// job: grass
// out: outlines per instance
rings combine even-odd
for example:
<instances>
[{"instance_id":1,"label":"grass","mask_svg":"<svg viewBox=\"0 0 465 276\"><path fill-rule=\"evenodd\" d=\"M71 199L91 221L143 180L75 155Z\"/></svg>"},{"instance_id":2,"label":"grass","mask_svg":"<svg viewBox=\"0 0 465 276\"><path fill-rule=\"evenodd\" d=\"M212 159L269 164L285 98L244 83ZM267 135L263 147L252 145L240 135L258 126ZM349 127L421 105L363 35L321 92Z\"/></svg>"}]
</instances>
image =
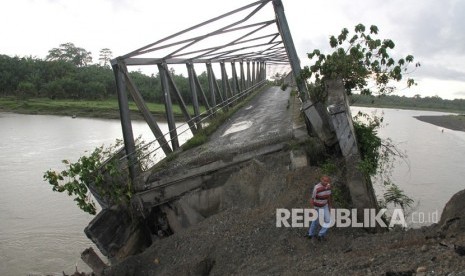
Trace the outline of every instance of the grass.
<instances>
[{"instance_id":1,"label":"grass","mask_svg":"<svg viewBox=\"0 0 465 276\"><path fill-rule=\"evenodd\" d=\"M78 116L116 119L119 118L119 108L117 99L95 100L53 100L46 98L38 98L21 100L10 97L0 98L0 111L27 114L40 114L55 115L70 116L74 115ZM152 114L160 116L165 116L165 109L164 104L152 103L147 103L147 105ZM133 116L137 119L143 118L134 102L129 102L129 107ZM173 105L173 112L175 116L179 117L183 116L181 109L178 105ZM190 114L194 114L193 107L188 105L188 110ZM200 107L202 113L206 108Z\"/></svg>"}]
</instances>

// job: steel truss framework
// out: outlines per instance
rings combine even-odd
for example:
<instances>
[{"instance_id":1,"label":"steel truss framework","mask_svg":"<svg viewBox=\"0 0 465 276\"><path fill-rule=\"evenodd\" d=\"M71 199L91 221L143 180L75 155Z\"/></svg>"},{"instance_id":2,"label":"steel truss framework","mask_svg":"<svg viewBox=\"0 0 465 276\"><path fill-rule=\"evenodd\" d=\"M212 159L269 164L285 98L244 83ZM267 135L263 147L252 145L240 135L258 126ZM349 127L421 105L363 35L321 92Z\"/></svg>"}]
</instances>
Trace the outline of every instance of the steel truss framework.
<instances>
[{"instance_id":1,"label":"steel truss framework","mask_svg":"<svg viewBox=\"0 0 465 276\"><path fill-rule=\"evenodd\" d=\"M112 66L116 80L124 142L132 179L138 174L136 151L131 122L129 115L128 92L138 107L164 153L168 154L179 147L178 135L173 112L173 98L180 107L190 130L194 134L202 127L200 119L213 114L219 109L227 108L251 91L265 84L267 65L280 64L290 64L295 77L300 73L300 65L284 13L284 9L281 0L261 0L224 14L169 36L112 60ZM128 72L128 66L141 66L144 65L156 65L160 75L165 107L166 118L169 128L169 139L163 133L148 108L137 87ZM193 116L189 113L186 104L171 75L168 66L173 64L185 64L188 72L189 85L194 111ZM204 91L197 76L194 65L205 64L208 81L208 91ZM274 7L274 18L254 23L253 18L269 5ZM220 87L214 72L213 66L219 64L221 75ZM300 92L306 92L305 84L297 82ZM205 114L200 114L200 102L206 109ZM231 66L231 76L228 76L227 63ZM202 29L210 29L202 33ZM209 93L210 102L206 93ZM236 65L240 66L238 71Z\"/></svg>"}]
</instances>

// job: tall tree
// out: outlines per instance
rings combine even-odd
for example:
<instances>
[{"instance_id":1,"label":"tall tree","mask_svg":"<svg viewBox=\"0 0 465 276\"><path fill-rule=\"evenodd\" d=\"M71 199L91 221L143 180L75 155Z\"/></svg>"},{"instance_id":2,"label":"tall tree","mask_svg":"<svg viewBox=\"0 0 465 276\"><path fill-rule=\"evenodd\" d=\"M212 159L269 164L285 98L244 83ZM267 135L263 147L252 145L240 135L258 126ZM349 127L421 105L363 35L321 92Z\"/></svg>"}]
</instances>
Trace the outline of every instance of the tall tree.
<instances>
[{"instance_id":1,"label":"tall tree","mask_svg":"<svg viewBox=\"0 0 465 276\"><path fill-rule=\"evenodd\" d=\"M92 62L92 54L90 51L86 51L84 48L76 47L73 43L69 42L67 43L60 44L58 48L54 48L50 50L48 56L47 54L46 60L61 60L70 62L79 67L86 66Z\"/></svg>"},{"instance_id":2,"label":"tall tree","mask_svg":"<svg viewBox=\"0 0 465 276\"><path fill-rule=\"evenodd\" d=\"M112 51L108 48L104 48L100 50L99 58L100 64L100 65L105 66L110 65L110 61L112 57Z\"/></svg>"},{"instance_id":3,"label":"tall tree","mask_svg":"<svg viewBox=\"0 0 465 276\"><path fill-rule=\"evenodd\" d=\"M392 57L392 50L395 46L394 42L390 39L386 39L382 40L377 38L378 30L377 26L373 25L367 31L365 25L359 24L354 27L355 34L351 36L347 28L342 29L341 33L337 36L331 36L329 41L333 52L325 55L318 48L307 55L311 59L316 59L315 63L309 67L305 67L301 76L305 79L309 79L313 76L314 82L309 86L310 93L316 96L317 100L324 98L325 90L325 82L330 79L342 78L347 94L351 94L354 89L360 90L361 94L371 95L374 91L375 94L384 95L392 93L396 88L390 81L398 82L402 80L404 75L409 75L408 66L413 63L414 57L411 55L407 55L403 58L396 60ZM412 78L408 78L406 82L408 88L409 87L416 84ZM416 63L415 67L420 66L420 63Z\"/></svg>"}]
</instances>

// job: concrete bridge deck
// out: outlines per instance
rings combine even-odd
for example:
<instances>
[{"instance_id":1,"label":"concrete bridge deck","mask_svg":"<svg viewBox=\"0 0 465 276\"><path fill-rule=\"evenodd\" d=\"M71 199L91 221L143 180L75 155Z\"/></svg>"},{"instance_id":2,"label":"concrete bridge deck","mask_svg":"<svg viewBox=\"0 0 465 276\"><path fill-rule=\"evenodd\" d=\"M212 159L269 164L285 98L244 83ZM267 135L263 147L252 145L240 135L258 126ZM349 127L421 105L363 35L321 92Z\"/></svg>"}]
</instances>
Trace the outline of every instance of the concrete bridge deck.
<instances>
[{"instance_id":1,"label":"concrete bridge deck","mask_svg":"<svg viewBox=\"0 0 465 276\"><path fill-rule=\"evenodd\" d=\"M220 170L226 170L230 167L234 166L258 156L282 150L285 143L293 138L293 111L289 88L285 92L278 87L267 87L257 95L214 132L206 143L198 147L181 152L171 161L162 167L158 166L141 175L135 187L136 191L134 202L138 204L138 210L143 211L178 198L185 193L198 188L214 178L213 174Z\"/></svg>"},{"instance_id":2,"label":"concrete bridge deck","mask_svg":"<svg viewBox=\"0 0 465 276\"><path fill-rule=\"evenodd\" d=\"M294 119L299 113L298 98L290 96L290 89L283 91L278 87L266 87L233 115L211 135L208 142L202 145L176 154L176 158L141 174L135 182L135 192L132 197L131 202L136 215L144 218L142 224L134 223L127 211L120 208L108 208L103 210L93 219L85 230L88 237L95 243L102 253L111 259L119 260L144 248L150 244L146 240L153 240L185 229L225 209L238 205L243 206L252 205L261 200L272 198L273 191L269 187L267 178L274 174L284 178L291 162L287 145L296 132ZM278 183L286 183L281 178ZM264 170L264 166L270 167Z\"/></svg>"}]
</instances>

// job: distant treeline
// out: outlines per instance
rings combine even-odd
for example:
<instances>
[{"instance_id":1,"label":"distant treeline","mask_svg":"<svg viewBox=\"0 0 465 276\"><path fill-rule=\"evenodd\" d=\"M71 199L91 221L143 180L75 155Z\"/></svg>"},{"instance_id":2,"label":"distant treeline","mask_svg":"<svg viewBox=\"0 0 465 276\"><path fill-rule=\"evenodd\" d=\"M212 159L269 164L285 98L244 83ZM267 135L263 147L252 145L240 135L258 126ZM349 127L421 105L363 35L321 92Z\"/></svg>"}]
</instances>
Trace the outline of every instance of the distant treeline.
<instances>
[{"instance_id":1,"label":"distant treeline","mask_svg":"<svg viewBox=\"0 0 465 276\"><path fill-rule=\"evenodd\" d=\"M438 96L428 97L420 97L420 95L416 95L413 97L409 97L393 95L379 96L372 96L364 95L354 94L350 96L351 105L362 106L387 107L407 108L414 109L445 110L458 111L465 111L465 99L457 99L451 100L443 99Z\"/></svg>"},{"instance_id":2,"label":"distant treeline","mask_svg":"<svg viewBox=\"0 0 465 276\"><path fill-rule=\"evenodd\" d=\"M101 99L116 98L116 89L114 77L112 69L108 66L103 66L95 64L90 65L78 66L72 62L63 60L43 60L31 57L10 57L6 55L0 55L0 96L12 96L23 99L31 98L74 99L96 100ZM139 72L129 72L130 76L136 84L139 90L146 101L160 103L164 102L159 74L148 76ZM187 104L191 104L191 99L188 79L181 74L177 75L172 69L172 76L184 100ZM202 88L207 92L208 82L208 78L205 72L198 76Z\"/></svg>"}]
</instances>

